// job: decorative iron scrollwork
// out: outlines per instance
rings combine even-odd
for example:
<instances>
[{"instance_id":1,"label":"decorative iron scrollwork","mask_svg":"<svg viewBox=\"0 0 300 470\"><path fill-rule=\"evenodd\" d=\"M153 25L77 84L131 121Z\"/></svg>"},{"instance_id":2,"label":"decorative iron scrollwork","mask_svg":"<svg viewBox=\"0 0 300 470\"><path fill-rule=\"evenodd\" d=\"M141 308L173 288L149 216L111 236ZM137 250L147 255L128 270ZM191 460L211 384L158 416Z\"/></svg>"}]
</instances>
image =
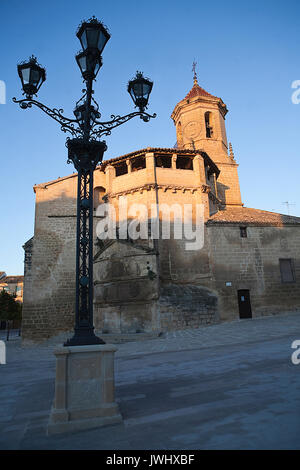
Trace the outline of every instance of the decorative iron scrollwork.
<instances>
[{"instance_id":1,"label":"decorative iron scrollwork","mask_svg":"<svg viewBox=\"0 0 300 470\"><path fill-rule=\"evenodd\" d=\"M33 104L40 109L53 119L57 121L61 126L61 130L64 132L70 132L73 137L80 137L84 134L80 127L77 119L71 119L63 115L64 110L61 108L54 108L52 109L36 100L29 98L18 100L14 97L11 99L23 109L31 108ZM155 118L156 114L151 115L145 112L137 111L123 116L111 114L111 121L95 121L92 126L90 133L91 140L97 140L103 135L111 135L111 130L114 128L119 126L137 116L139 116L144 122L148 122L151 118ZM85 98L86 94L85 90L83 90L84 94L77 104ZM93 101L99 110L99 104L93 99Z\"/></svg>"},{"instance_id":2,"label":"decorative iron scrollwork","mask_svg":"<svg viewBox=\"0 0 300 470\"><path fill-rule=\"evenodd\" d=\"M54 108L52 109L36 100L30 98L26 98L18 100L14 97L11 99L16 103L18 103L21 108L24 109L31 108L33 104L40 109L53 119L57 121L61 126L61 130L64 132L69 132L75 137L79 137L82 135L82 131L79 126L77 128L78 123L76 119L70 119L63 115L64 110L61 108Z\"/></svg>"},{"instance_id":3,"label":"decorative iron scrollwork","mask_svg":"<svg viewBox=\"0 0 300 470\"><path fill-rule=\"evenodd\" d=\"M91 138L99 138L103 135L110 135L112 129L119 126L137 116L139 116L144 122L148 122L151 118L155 118L156 114L151 115L145 112L137 111L123 116L117 115L111 115L111 120L104 122L95 121L95 122L91 130Z\"/></svg>"}]
</instances>

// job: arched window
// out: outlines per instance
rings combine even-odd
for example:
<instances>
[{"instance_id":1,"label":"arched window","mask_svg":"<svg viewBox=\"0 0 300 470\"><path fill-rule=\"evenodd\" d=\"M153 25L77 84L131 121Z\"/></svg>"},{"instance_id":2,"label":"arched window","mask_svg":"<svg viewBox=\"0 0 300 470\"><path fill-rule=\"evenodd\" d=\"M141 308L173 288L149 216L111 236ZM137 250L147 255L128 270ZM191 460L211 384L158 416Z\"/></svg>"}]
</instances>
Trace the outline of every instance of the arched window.
<instances>
[{"instance_id":1,"label":"arched window","mask_svg":"<svg viewBox=\"0 0 300 470\"><path fill-rule=\"evenodd\" d=\"M106 192L105 188L100 186L98 186L94 188L94 210L96 210L98 206L104 202L102 198Z\"/></svg>"},{"instance_id":2,"label":"arched window","mask_svg":"<svg viewBox=\"0 0 300 470\"><path fill-rule=\"evenodd\" d=\"M205 113L205 122L206 134L206 138L211 138L213 135L212 119L212 115L209 111Z\"/></svg>"}]
</instances>

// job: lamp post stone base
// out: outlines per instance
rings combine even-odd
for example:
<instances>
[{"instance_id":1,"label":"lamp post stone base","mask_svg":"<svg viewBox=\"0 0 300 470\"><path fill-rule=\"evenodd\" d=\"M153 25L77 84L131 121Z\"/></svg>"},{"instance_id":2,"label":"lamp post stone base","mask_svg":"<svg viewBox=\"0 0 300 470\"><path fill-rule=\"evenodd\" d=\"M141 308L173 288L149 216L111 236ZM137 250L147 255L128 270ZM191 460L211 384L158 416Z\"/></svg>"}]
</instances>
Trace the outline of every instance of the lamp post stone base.
<instances>
[{"instance_id":1,"label":"lamp post stone base","mask_svg":"<svg viewBox=\"0 0 300 470\"><path fill-rule=\"evenodd\" d=\"M122 417L114 398L114 354L117 349L113 345L93 345L62 347L54 351L56 358L56 375L54 403L51 412L47 430L48 434L52 434L83 430L122 422Z\"/></svg>"}]
</instances>

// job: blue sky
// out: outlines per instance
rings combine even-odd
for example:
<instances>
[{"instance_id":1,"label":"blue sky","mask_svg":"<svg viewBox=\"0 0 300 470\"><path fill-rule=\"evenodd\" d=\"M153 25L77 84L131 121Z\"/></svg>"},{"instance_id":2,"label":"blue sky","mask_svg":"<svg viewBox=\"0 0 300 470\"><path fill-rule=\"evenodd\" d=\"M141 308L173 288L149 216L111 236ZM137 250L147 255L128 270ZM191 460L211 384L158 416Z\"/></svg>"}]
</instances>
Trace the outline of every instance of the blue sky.
<instances>
[{"instance_id":1,"label":"blue sky","mask_svg":"<svg viewBox=\"0 0 300 470\"><path fill-rule=\"evenodd\" d=\"M103 66L99 73L95 87L95 97L100 104L103 120L109 119L110 114L125 114L134 108L126 89L127 81L140 69L155 82L150 100L149 112L156 112L158 117L146 124L137 118L117 129L106 139L108 147L105 158L112 158L146 146L173 147L176 140L175 128L170 115L176 103L184 97L193 85L192 62L196 59L199 84L211 93L222 98L229 110L226 119L227 135L239 164L239 174L243 201L246 206L284 213L288 213L283 201L290 201L290 214L300 216L299 162L300 106L292 103L292 82L300 79L300 1L240 1L158 0L144 1L54 0L47 2L32 0L0 0L1 32L1 58L0 79L6 83L7 103L0 106L1 138L0 142L2 215L0 237L0 269L11 275L23 273L23 243L33 235L34 223L34 200L33 185L72 173L73 168L66 164L65 134L61 132L57 123L36 109L22 110L10 100L14 96L22 98L16 64L34 54L47 71L47 79L39 93L39 99L51 107L63 107L66 115L72 115L74 105L81 95L82 81L74 56L81 47L75 33L80 21L95 15L107 25L112 35L103 53Z\"/></svg>"}]
</instances>

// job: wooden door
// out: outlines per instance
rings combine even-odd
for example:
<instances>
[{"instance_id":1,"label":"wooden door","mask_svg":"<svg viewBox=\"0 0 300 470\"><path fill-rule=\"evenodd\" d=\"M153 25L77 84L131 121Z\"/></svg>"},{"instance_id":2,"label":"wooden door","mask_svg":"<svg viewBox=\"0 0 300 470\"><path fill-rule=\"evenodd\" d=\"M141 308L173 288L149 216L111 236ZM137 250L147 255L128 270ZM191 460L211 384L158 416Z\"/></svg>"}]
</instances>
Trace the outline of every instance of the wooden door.
<instances>
[{"instance_id":1,"label":"wooden door","mask_svg":"<svg viewBox=\"0 0 300 470\"><path fill-rule=\"evenodd\" d=\"M239 314L241 319L252 318L251 304L250 299L250 291L245 289L242 290L238 290L238 292Z\"/></svg>"}]
</instances>

